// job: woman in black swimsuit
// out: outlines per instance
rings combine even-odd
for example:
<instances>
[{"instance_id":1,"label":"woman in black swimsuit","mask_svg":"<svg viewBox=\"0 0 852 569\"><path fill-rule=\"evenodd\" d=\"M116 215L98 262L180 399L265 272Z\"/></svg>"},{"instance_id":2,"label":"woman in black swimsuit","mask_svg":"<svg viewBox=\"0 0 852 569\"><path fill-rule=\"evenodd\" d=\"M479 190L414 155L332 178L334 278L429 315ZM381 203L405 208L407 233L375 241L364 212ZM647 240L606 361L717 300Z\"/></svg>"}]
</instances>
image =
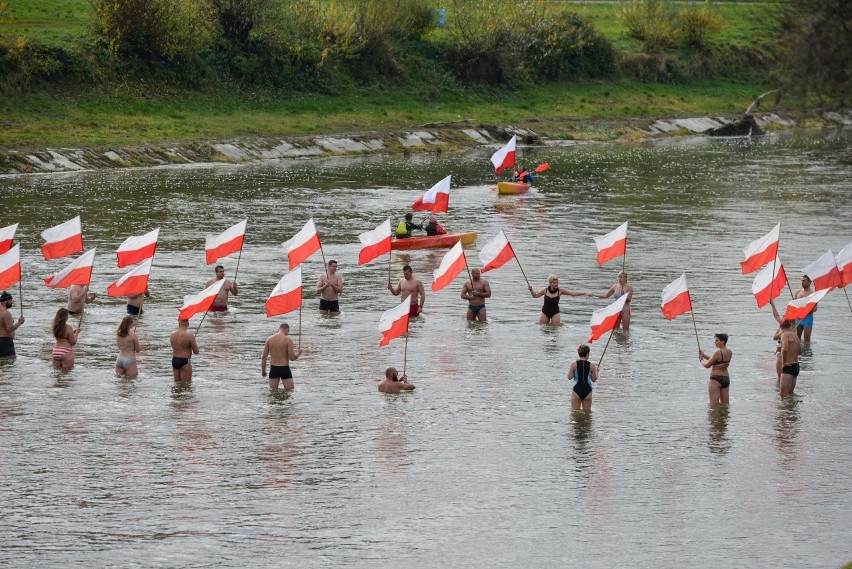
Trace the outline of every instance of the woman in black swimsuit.
<instances>
[{"instance_id":1,"label":"woman in black swimsuit","mask_svg":"<svg viewBox=\"0 0 852 569\"><path fill-rule=\"evenodd\" d=\"M533 292L532 286L528 285L529 290L533 298L538 298L544 296L544 302L539 320L539 324L550 324L554 326L559 326L561 322L559 307L559 300L562 295L577 296L584 296L588 293L575 291L563 288L559 288L558 282L558 278L551 274L548 278L549 285L538 292Z\"/></svg>"},{"instance_id":2,"label":"woman in black swimsuit","mask_svg":"<svg viewBox=\"0 0 852 569\"><path fill-rule=\"evenodd\" d=\"M728 369L732 356L732 351L726 347L728 338L727 334L718 333L714 336L714 340L717 350L713 355L708 357L703 351L699 350L699 360L705 368L712 368L711 373L710 380L708 384L708 394L711 405L715 405L719 403L729 404L729 389L730 379Z\"/></svg>"}]
</instances>

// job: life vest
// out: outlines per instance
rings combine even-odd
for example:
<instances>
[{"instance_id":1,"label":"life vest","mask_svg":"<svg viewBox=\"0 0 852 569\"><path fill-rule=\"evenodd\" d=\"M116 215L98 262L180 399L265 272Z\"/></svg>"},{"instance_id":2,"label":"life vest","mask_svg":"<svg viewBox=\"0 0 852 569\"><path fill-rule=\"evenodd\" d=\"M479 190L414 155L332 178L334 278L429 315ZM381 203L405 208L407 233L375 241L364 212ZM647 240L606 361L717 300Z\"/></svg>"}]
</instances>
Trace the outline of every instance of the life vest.
<instances>
[{"instance_id":1,"label":"life vest","mask_svg":"<svg viewBox=\"0 0 852 569\"><path fill-rule=\"evenodd\" d=\"M400 222L399 223L396 229L396 233L398 236L401 235L406 235L408 234L408 230L406 222L404 220Z\"/></svg>"}]
</instances>

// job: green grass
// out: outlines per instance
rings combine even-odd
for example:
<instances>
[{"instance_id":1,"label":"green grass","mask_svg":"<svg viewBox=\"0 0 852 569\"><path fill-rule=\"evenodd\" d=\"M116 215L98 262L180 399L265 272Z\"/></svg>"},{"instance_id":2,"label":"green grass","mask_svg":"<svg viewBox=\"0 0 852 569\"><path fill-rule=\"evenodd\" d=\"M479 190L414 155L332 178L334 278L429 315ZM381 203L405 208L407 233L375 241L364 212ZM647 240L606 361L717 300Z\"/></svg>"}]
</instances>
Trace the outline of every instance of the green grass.
<instances>
[{"instance_id":1,"label":"green grass","mask_svg":"<svg viewBox=\"0 0 852 569\"><path fill-rule=\"evenodd\" d=\"M6 34L51 44L71 46L90 31L94 17L94 12L87 0L9 0L11 21L8 25L0 27Z\"/></svg>"}]
</instances>

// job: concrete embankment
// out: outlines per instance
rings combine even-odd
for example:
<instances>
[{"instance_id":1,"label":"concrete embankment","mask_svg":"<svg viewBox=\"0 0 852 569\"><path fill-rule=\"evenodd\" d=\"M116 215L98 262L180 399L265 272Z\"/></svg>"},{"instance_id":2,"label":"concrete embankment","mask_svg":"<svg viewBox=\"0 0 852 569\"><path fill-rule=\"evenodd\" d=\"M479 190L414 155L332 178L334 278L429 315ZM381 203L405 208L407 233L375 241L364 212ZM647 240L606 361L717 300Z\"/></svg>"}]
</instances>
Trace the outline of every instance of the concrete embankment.
<instances>
[{"instance_id":1,"label":"concrete embankment","mask_svg":"<svg viewBox=\"0 0 852 569\"><path fill-rule=\"evenodd\" d=\"M18 174L66 172L111 168L146 167L218 162L227 163L241 163L266 160L340 156L379 153L438 152L488 145L500 145L514 134L525 145L563 145L577 143L573 141L548 139L527 128L507 126L499 127L462 122L427 124L419 129L401 132L367 132L332 135L292 136L181 144L154 144L145 146L106 148L52 148L39 151L0 150L0 174ZM633 120L624 129L623 137L631 139L702 133L740 117L699 117L689 118L646 120ZM758 125L775 130L796 127L798 122L774 113L766 113L755 116ZM823 113L819 120L825 126L852 126L852 112L840 113Z\"/></svg>"}]
</instances>

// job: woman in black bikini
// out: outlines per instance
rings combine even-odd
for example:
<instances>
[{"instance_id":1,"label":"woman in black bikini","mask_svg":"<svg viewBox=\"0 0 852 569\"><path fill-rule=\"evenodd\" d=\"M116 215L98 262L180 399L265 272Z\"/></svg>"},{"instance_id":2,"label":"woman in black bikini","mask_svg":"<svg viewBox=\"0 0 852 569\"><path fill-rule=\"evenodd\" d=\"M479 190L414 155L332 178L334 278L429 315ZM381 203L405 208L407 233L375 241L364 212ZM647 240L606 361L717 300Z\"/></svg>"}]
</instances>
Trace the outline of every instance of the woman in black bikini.
<instances>
[{"instance_id":1,"label":"woman in black bikini","mask_svg":"<svg viewBox=\"0 0 852 569\"><path fill-rule=\"evenodd\" d=\"M539 324L550 324L554 326L559 326L561 322L559 307L559 300L562 295L577 296L583 296L589 293L574 291L559 287L558 283L558 279L554 274L548 277L549 286L542 289L537 293L533 292L532 286L528 285L529 290L533 298L538 298L544 296L544 302L539 320Z\"/></svg>"},{"instance_id":2,"label":"woman in black bikini","mask_svg":"<svg viewBox=\"0 0 852 569\"><path fill-rule=\"evenodd\" d=\"M711 373L710 380L708 384L708 394L711 405L715 405L719 403L729 404L729 389L730 379L728 371L728 367L732 357L732 351L726 347L728 338L727 334L718 333L714 336L714 340L717 350L712 356L707 356L703 351L699 351L699 360L705 368L712 368Z\"/></svg>"}]
</instances>

